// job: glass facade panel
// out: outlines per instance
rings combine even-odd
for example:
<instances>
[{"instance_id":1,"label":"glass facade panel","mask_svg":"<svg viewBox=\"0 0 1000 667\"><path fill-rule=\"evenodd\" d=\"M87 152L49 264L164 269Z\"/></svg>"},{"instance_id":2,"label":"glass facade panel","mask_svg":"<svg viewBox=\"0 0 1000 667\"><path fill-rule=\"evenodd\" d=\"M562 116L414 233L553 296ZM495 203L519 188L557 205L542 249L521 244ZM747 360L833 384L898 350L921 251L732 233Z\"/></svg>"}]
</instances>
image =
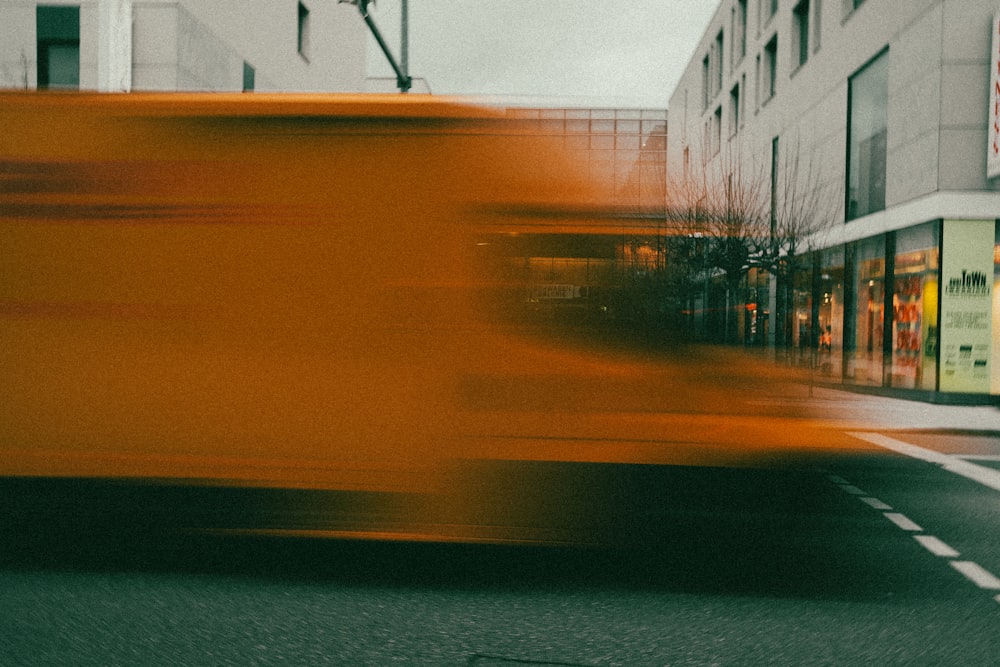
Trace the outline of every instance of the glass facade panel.
<instances>
[{"instance_id":1,"label":"glass facade panel","mask_svg":"<svg viewBox=\"0 0 1000 667\"><path fill-rule=\"evenodd\" d=\"M770 293L769 288L772 276L763 269L750 268L746 277L746 292L744 301L743 334L744 344L750 346L767 346L770 342L770 306L769 301Z\"/></svg>"},{"instance_id":2,"label":"glass facade panel","mask_svg":"<svg viewBox=\"0 0 1000 667\"><path fill-rule=\"evenodd\" d=\"M994 261L993 282L992 331L991 368L991 394L1000 394L1000 219L995 224L993 257Z\"/></svg>"},{"instance_id":3,"label":"glass facade panel","mask_svg":"<svg viewBox=\"0 0 1000 667\"><path fill-rule=\"evenodd\" d=\"M848 352L845 368L845 379L858 384L881 385L883 369L883 350L885 275L885 237L877 237L858 242L856 246L853 281L854 285L856 316L854 336L854 350Z\"/></svg>"},{"instance_id":4,"label":"glass facade panel","mask_svg":"<svg viewBox=\"0 0 1000 667\"><path fill-rule=\"evenodd\" d=\"M36 11L37 57L37 85L38 89L55 88L79 89L80 55L80 6L37 6Z\"/></svg>"},{"instance_id":5,"label":"glass facade panel","mask_svg":"<svg viewBox=\"0 0 1000 667\"><path fill-rule=\"evenodd\" d=\"M808 361L811 348L812 332L812 313L813 299L812 278L813 270L809 261L802 261L802 265L796 271L793 278L792 313L793 317L792 338L793 345L799 352L800 361Z\"/></svg>"},{"instance_id":6,"label":"glass facade panel","mask_svg":"<svg viewBox=\"0 0 1000 667\"><path fill-rule=\"evenodd\" d=\"M845 276L844 247L840 246L823 252L820 256L820 268L817 287L818 362L817 367L823 376L839 377L841 372L844 346Z\"/></svg>"},{"instance_id":7,"label":"glass facade panel","mask_svg":"<svg viewBox=\"0 0 1000 667\"><path fill-rule=\"evenodd\" d=\"M896 233L893 288L891 386L910 389L935 389L937 368L939 235L938 223L928 223Z\"/></svg>"},{"instance_id":8,"label":"glass facade panel","mask_svg":"<svg viewBox=\"0 0 1000 667\"><path fill-rule=\"evenodd\" d=\"M613 151L615 148L615 134L590 134L590 147L595 150L605 151Z\"/></svg>"},{"instance_id":9,"label":"glass facade panel","mask_svg":"<svg viewBox=\"0 0 1000 667\"><path fill-rule=\"evenodd\" d=\"M851 220L885 208L886 163L886 141L888 118L888 52L884 52L850 79L848 101L848 142L846 219Z\"/></svg>"}]
</instances>

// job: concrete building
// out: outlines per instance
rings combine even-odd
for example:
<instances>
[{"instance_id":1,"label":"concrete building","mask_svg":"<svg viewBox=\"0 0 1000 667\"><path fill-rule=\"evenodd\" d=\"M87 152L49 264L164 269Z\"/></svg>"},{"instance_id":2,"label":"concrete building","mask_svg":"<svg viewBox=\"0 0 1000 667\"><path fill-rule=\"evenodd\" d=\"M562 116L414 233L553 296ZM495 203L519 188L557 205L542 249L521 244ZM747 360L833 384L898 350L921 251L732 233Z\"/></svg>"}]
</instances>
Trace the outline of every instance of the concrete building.
<instances>
[{"instance_id":1,"label":"concrete building","mask_svg":"<svg viewBox=\"0 0 1000 667\"><path fill-rule=\"evenodd\" d=\"M281 91L360 92L365 91L367 29L354 6L319 0L203 0L0 0L0 88L65 88L116 92L133 91Z\"/></svg>"},{"instance_id":2,"label":"concrete building","mask_svg":"<svg viewBox=\"0 0 1000 667\"><path fill-rule=\"evenodd\" d=\"M690 196L733 202L736 190L748 195L762 211L767 242L789 254L788 239L794 238L793 298L781 300L781 276L774 276L754 299L767 324L767 344L806 350L831 381L918 392L932 400L966 400L1000 394L1000 318L997 220L1000 216L1000 183L993 162L1000 153L1000 104L997 100L998 43L997 2L988 0L723 0L670 99L668 171L674 201Z\"/></svg>"}]
</instances>

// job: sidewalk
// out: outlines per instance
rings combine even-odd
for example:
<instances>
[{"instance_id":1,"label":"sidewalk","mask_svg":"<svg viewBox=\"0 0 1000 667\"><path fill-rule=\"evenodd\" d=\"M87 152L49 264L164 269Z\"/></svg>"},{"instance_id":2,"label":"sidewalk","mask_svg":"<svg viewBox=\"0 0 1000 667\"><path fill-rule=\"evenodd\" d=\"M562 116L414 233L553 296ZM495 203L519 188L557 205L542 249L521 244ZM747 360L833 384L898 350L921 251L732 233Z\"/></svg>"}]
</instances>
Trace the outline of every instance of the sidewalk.
<instances>
[{"instance_id":1,"label":"sidewalk","mask_svg":"<svg viewBox=\"0 0 1000 667\"><path fill-rule=\"evenodd\" d=\"M822 387L813 387L810 406L815 407L822 418L836 422L846 429L863 430L941 431L978 433L1000 437L1000 409L993 406L967 406L936 404L853 392Z\"/></svg>"}]
</instances>

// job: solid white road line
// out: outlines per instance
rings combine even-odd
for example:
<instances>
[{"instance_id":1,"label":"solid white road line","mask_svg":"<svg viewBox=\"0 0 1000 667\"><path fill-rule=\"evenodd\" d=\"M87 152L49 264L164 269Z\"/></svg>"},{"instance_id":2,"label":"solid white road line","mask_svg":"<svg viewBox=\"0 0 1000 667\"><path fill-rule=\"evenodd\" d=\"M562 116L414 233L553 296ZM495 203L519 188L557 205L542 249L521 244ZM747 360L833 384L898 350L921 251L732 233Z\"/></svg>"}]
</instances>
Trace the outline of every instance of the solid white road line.
<instances>
[{"instance_id":1,"label":"solid white road line","mask_svg":"<svg viewBox=\"0 0 1000 667\"><path fill-rule=\"evenodd\" d=\"M860 500L864 502L873 508L879 510L892 510L892 507L884 502L876 498L870 497L861 497Z\"/></svg>"},{"instance_id":2,"label":"solid white road line","mask_svg":"<svg viewBox=\"0 0 1000 667\"><path fill-rule=\"evenodd\" d=\"M968 561L950 561L950 565L979 587L983 589L996 590L1000 590L1000 579L980 566L976 563Z\"/></svg>"},{"instance_id":3,"label":"solid white road line","mask_svg":"<svg viewBox=\"0 0 1000 667\"><path fill-rule=\"evenodd\" d=\"M946 470L962 476L1000 492L1000 470L996 470L975 464L957 457L951 456L903 442L878 433L858 432L851 432L849 435L904 455L940 465Z\"/></svg>"},{"instance_id":4,"label":"solid white road line","mask_svg":"<svg viewBox=\"0 0 1000 667\"><path fill-rule=\"evenodd\" d=\"M934 555L947 558L957 558L960 554L958 551L934 536L926 535L915 535L914 538L918 542Z\"/></svg>"},{"instance_id":5,"label":"solid white road line","mask_svg":"<svg viewBox=\"0 0 1000 667\"><path fill-rule=\"evenodd\" d=\"M899 513L889 512L883 512L884 516L904 531L921 532L923 529L917 524L904 515Z\"/></svg>"}]
</instances>

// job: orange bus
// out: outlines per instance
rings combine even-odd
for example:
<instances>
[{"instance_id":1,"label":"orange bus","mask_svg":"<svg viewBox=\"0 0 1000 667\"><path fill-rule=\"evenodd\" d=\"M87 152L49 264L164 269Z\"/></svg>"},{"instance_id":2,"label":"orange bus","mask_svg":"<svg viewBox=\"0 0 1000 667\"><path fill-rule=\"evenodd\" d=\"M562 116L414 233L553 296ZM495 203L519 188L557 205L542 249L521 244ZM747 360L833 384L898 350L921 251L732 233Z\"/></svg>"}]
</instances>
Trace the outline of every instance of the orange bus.
<instances>
[{"instance_id":1,"label":"orange bus","mask_svg":"<svg viewBox=\"0 0 1000 667\"><path fill-rule=\"evenodd\" d=\"M26 479L109 479L184 486L300 489L399 494L422 499L386 512L269 524L268 530L396 539L550 541L558 519L527 519L525 507L555 507L542 488L525 491L535 499L505 509L486 490L484 462L537 460L716 465L759 461L802 440L808 420L780 406L748 402L763 371L740 363L705 367L691 350L669 364L632 352L595 351L565 337L539 337L501 312L534 287L518 283L517 258L494 251L514 239L640 232L649 221L612 215L604 187L588 180L552 139L487 108L426 96L118 94L0 93L0 386L0 477ZM823 429L815 429L811 446L830 444ZM774 417L795 419L796 430L774 426Z\"/></svg>"}]
</instances>

